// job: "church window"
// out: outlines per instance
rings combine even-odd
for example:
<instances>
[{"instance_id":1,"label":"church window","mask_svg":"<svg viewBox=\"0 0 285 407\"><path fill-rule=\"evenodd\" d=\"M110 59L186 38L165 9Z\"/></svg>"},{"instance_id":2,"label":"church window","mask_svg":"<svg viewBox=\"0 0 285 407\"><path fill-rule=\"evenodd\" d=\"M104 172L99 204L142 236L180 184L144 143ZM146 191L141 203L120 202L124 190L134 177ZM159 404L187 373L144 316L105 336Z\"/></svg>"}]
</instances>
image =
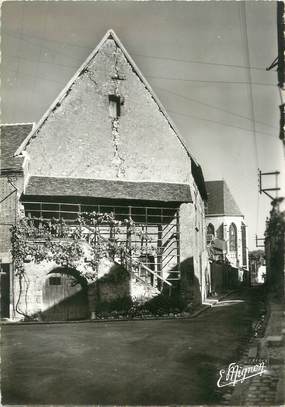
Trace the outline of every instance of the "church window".
<instances>
[{"instance_id":1,"label":"church window","mask_svg":"<svg viewBox=\"0 0 285 407\"><path fill-rule=\"evenodd\" d=\"M224 239L224 225L223 223L217 228L216 233L216 235L218 239Z\"/></svg>"},{"instance_id":2,"label":"church window","mask_svg":"<svg viewBox=\"0 0 285 407\"><path fill-rule=\"evenodd\" d=\"M229 250L232 252L236 252L237 250L237 229L235 224L233 222L230 226L229 231Z\"/></svg>"},{"instance_id":3,"label":"church window","mask_svg":"<svg viewBox=\"0 0 285 407\"><path fill-rule=\"evenodd\" d=\"M243 222L241 226L242 245L242 256L243 266L247 267L247 255L246 238L246 226Z\"/></svg>"},{"instance_id":4,"label":"church window","mask_svg":"<svg viewBox=\"0 0 285 407\"><path fill-rule=\"evenodd\" d=\"M209 223L207 226L207 234L206 239L208 245L214 238L215 234L215 230L213 224Z\"/></svg>"}]
</instances>

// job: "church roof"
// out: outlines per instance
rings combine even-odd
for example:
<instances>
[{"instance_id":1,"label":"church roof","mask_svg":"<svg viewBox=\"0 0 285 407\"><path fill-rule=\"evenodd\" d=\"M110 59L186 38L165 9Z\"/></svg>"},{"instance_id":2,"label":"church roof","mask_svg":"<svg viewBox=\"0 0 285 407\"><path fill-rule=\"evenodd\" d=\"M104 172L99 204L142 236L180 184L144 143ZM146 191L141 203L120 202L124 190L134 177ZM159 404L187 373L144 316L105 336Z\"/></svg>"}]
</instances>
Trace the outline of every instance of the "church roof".
<instances>
[{"instance_id":1,"label":"church roof","mask_svg":"<svg viewBox=\"0 0 285 407\"><path fill-rule=\"evenodd\" d=\"M213 215L230 216L243 216L225 181L223 180L219 180L215 181L206 181L206 187L208 198L208 206L207 215L209 216Z\"/></svg>"},{"instance_id":2,"label":"church roof","mask_svg":"<svg viewBox=\"0 0 285 407\"><path fill-rule=\"evenodd\" d=\"M6 174L12 172L22 172L22 163L23 159L18 157L15 159L14 154L17 149L31 131L33 127L33 123L21 123L17 124L5 124L1 125L1 174Z\"/></svg>"}]
</instances>

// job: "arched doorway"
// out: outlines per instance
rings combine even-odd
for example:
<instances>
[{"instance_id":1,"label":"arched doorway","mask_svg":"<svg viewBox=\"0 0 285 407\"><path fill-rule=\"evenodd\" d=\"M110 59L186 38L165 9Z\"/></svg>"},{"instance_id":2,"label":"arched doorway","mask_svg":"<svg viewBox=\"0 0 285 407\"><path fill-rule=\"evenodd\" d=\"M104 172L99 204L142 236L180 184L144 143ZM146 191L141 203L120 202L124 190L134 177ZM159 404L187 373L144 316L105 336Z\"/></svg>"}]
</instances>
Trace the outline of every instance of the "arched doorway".
<instances>
[{"instance_id":1,"label":"arched doorway","mask_svg":"<svg viewBox=\"0 0 285 407\"><path fill-rule=\"evenodd\" d=\"M86 280L82 277L78 271L70 268L59 267L53 270L46 276L42 292L44 309L42 313L43 320L52 320L57 321L74 320L87 319L89 315L87 284Z\"/></svg>"}]
</instances>

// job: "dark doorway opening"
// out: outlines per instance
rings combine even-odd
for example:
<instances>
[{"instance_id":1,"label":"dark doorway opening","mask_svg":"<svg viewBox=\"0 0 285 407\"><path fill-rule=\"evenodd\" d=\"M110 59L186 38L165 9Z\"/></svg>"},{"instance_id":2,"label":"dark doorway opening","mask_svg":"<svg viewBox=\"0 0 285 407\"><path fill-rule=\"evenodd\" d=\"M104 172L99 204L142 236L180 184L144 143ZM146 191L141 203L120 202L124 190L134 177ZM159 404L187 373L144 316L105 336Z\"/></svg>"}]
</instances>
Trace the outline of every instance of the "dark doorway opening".
<instances>
[{"instance_id":1,"label":"dark doorway opening","mask_svg":"<svg viewBox=\"0 0 285 407\"><path fill-rule=\"evenodd\" d=\"M0 314L1 318L9 318L10 314L10 264L0 264L0 279L1 284L0 285L1 305Z\"/></svg>"}]
</instances>

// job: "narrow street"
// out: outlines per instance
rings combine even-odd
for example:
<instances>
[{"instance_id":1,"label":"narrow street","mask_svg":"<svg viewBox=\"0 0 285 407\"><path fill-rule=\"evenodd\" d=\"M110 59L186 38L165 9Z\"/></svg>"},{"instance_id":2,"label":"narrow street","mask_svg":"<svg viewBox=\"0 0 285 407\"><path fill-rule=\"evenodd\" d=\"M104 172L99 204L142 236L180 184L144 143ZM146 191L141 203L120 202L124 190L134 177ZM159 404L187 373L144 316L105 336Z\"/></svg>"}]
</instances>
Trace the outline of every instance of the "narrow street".
<instances>
[{"instance_id":1,"label":"narrow street","mask_svg":"<svg viewBox=\"0 0 285 407\"><path fill-rule=\"evenodd\" d=\"M2 403L13 404L144 404L149 405L219 403L222 395L216 385L219 370L225 367L231 362L238 361L241 349L246 346L251 323L260 312L260 292L256 289L232 295L214 307L192 320L161 320L96 323L91 322L83 323L28 325L3 325L2 330Z\"/></svg>"}]
</instances>

